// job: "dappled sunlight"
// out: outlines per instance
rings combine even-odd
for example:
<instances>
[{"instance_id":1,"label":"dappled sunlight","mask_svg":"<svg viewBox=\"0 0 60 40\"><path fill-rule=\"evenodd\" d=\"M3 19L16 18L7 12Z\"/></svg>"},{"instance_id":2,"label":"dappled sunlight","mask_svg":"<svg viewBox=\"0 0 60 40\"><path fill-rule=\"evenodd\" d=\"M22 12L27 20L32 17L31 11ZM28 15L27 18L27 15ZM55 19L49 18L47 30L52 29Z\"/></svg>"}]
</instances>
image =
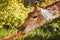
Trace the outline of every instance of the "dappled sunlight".
<instances>
[{"instance_id":1,"label":"dappled sunlight","mask_svg":"<svg viewBox=\"0 0 60 40\"><path fill-rule=\"evenodd\" d=\"M24 36L20 38L20 37L15 37L15 38L13 38L13 40L55 40L56 39L56 40L60 40L59 36L60 37L60 17L59 16L60 16L60 12L59 12L60 10L59 10L60 9L60 5L58 9L58 4L54 5L53 7L47 7L47 5L49 5L56 2L60 0L45 0L45 1L42 1L42 4L39 4L40 7L42 7L41 10L42 11L42 15L39 14L40 16L39 16L39 20L37 20L38 19L38 17L34 14L33 15L31 14L30 17L29 17L29 13L34 11L34 8L32 3L36 0L33 1L33 0L31 1L31 3L29 4L29 2L28 3L29 5L26 5L30 7L25 7L24 1L25 2L24 0L9 0L9 1L6 1L6 0L3 1L3 0L0 2L1 4L0 4L0 38L3 38L11 35L11 34L14 34L17 33L18 30L19 28L22 30L24 30L24 31L22 32L22 35L27 34ZM31 15L35 17L31 18ZM30 18L27 20L28 17ZM21 26L23 29L20 28ZM30 5L32 5L31 7ZM45 8L46 6L47 8ZM55 8L55 10L53 10ZM43 15L43 17L41 17ZM44 21L42 22L42 20ZM40 25L42 26L40 27ZM23 26L25 27L23 28ZM35 29L36 27L37 29ZM24 33L25 31L26 33ZM29 1L29 0L26 0ZM55 19L55 18L57 18ZM39 20L41 20L39 21ZM47 21L49 21L47 22ZM24 25L22 26L22 25ZM25 30L24 29L25 28ZM57 8L56 7L57 7ZM53 11L52 11L53 10ZM58 10L59 10L59 11ZM35 15L35 16L34 15ZM31 20L32 19L32 20ZM44 20L43 19L44 19ZM53 19L53 20L52 20ZM27 21L26 20L27 20ZM51 21L52 20L52 21ZM45 22L46 22L46 23ZM44 23L45 23L45 24ZM43 25L42 24L43 24ZM37 25L38 25L38 26ZM37 26L37 27L36 26ZM25 28L26 27L26 28Z\"/></svg>"}]
</instances>

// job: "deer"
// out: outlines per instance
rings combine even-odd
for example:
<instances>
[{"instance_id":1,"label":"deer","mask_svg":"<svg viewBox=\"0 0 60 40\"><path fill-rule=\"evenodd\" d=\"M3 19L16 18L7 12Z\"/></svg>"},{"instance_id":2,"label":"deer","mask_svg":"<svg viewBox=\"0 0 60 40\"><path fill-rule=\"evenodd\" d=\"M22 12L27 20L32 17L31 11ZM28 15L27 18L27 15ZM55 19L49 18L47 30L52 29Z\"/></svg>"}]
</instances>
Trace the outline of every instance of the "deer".
<instances>
[{"instance_id":1,"label":"deer","mask_svg":"<svg viewBox=\"0 0 60 40\"><path fill-rule=\"evenodd\" d=\"M39 6L39 2L35 1L37 2L34 2L34 11L30 12L28 16L22 26L21 26L16 34L11 34L13 35L3 38L0 39L1 40L11 40L15 37L21 37L25 36L28 32L39 27L43 26L45 23L50 21L51 19L51 21L55 19L56 18L60 17L60 1L58 1L46 6L47 7L41 8Z\"/></svg>"}]
</instances>

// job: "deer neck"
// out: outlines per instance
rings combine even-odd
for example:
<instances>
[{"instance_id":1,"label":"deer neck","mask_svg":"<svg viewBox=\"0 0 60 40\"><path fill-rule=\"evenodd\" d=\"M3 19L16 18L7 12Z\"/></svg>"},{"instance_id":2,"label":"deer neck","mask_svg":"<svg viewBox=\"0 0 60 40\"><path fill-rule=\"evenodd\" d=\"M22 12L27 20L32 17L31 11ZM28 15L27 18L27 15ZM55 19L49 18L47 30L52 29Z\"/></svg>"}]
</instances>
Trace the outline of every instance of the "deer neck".
<instances>
[{"instance_id":1,"label":"deer neck","mask_svg":"<svg viewBox=\"0 0 60 40\"><path fill-rule=\"evenodd\" d=\"M57 9L59 9L55 4L51 9L50 11L53 16L58 15L59 15L59 10Z\"/></svg>"}]
</instances>

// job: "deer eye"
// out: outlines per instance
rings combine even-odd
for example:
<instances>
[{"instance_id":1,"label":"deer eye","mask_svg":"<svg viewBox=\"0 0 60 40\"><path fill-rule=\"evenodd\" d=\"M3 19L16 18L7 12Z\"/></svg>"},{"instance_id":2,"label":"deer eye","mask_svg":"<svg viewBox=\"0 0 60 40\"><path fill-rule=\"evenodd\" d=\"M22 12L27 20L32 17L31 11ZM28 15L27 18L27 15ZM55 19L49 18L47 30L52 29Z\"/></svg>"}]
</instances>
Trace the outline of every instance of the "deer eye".
<instances>
[{"instance_id":1,"label":"deer eye","mask_svg":"<svg viewBox=\"0 0 60 40\"><path fill-rule=\"evenodd\" d=\"M37 16L33 16L33 18L37 18Z\"/></svg>"}]
</instances>

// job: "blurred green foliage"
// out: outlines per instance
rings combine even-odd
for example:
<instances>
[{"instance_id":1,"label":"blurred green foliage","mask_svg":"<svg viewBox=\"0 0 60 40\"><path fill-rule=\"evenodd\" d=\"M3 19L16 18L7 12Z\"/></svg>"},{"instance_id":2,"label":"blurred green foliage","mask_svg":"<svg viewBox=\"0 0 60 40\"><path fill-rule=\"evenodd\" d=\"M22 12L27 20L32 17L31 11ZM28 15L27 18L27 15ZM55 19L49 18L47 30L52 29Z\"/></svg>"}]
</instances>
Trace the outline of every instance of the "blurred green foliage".
<instances>
[{"instance_id":1,"label":"blurred green foliage","mask_svg":"<svg viewBox=\"0 0 60 40\"><path fill-rule=\"evenodd\" d=\"M24 6L25 5L24 1L25 2L25 0L0 0L0 38L5 37L15 33L18 31L17 28L19 28L22 25L27 17L29 12L33 11L33 7L32 8L26 8ZM39 28L32 30L30 32L26 34L26 36L22 38L15 38L13 40L60 40L60 17L56 19L54 19L54 20L43 25L42 27L39 27ZM53 2L55 2L56 0L43 0L41 6L45 6ZM27 5L28 6L28 5L32 5L31 2L33 3L34 1L36 1L36 0L30 0L30 1L28 0L29 2L26 4ZM40 0L37 0L37 1L40 1ZM27 4L29 4L27 5ZM23 3L23 4L22 4ZM24 5L23 4L24 4Z\"/></svg>"},{"instance_id":2,"label":"blurred green foliage","mask_svg":"<svg viewBox=\"0 0 60 40\"><path fill-rule=\"evenodd\" d=\"M32 40L60 40L60 17L56 19L55 19L52 21L45 24L41 27L37 28L38 29L33 30L26 35L28 36L23 39L25 40L29 40L27 39Z\"/></svg>"},{"instance_id":3,"label":"blurred green foliage","mask_svg":"<svg viewBox=\"0 0 60 40\"><path fill-rule=\"evenodd\" d=\"M24 8L22 3L19 4L16 0L9 0L7 3L7 1L1 4L0 4L2 9L0 11L0 28L2 28L4 24L5 25L9 25L11 28L13 26L20 27L20 25L22 25L26 17L27 17L27 13L28 13L25 8ZM5 5L5 3L6 3L6 4ZM2 8L2 6L3 6L3 7Z\"/></svg>"}]
</instances>

